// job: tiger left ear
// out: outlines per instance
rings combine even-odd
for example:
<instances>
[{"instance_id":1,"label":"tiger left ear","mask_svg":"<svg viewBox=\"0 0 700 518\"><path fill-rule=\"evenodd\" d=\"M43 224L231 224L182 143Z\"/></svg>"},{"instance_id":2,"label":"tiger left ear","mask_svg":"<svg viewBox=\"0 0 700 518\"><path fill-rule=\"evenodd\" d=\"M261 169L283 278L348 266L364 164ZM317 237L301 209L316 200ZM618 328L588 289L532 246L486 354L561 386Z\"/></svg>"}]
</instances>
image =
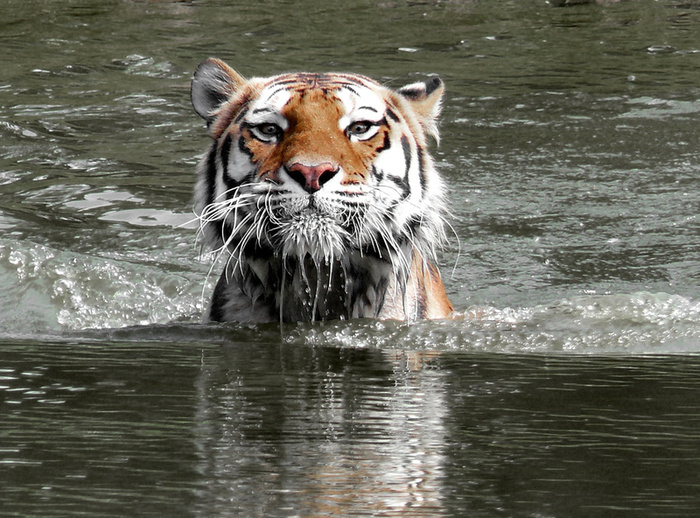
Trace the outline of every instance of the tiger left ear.
<instances>
[{"instance_id":1,"label":"tiger left ear","mask_svg":"<svg viewBox=\"0 0 700 518\"><path fill-rule=\"evenodd\" d=\"M445 89L442 81L438 76L433 76L429 80L408 85L401 88L397 91L403 98L407 100L419 119L427 133L432 135L438 141L437 119L440 113L442 97Z\"/></svg>"},{"instance_id":2,"label":"tiger left ear","mask_svg":"<svg viewBox=\"0 0 700 518\"><path fill-rule=\"evenodd\" d=\"M246 80L234 70L221 60L209 57L198 66L191 83L191 98L194 109L200 116L206 120L208 125L212 123L216 116L217 109L245 84Z\"/></svg>"}]
</instances>

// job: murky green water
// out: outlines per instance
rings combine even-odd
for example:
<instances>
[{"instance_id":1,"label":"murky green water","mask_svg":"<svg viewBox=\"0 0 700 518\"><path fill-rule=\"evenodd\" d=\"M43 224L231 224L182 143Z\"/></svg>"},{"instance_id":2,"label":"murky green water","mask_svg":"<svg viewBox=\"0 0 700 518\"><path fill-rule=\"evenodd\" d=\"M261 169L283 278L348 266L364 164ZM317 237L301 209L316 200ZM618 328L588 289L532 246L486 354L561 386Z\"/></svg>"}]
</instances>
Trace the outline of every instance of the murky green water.
<instances>
[{"instance_id":1,"label":"murky green water","mask_svg":"<svg viewBox=\"0 0 700 518\"><path fill-rule=\"evenodd\" d=\"M700 330L700 125L700 4L692 1L646 1L560 7L538 0L511 2L131 2L6 0L0 7L0 335L0 513L9 516L557 516L695 516L700 508L699 408ZM481 317L414 324L359 322L279 326L203 326L197 323L211 286L209 256L200 257L191 218L193 170L206 144L205 130L189 105L188 80L201 58L218 55L250 77L290 70L346 70L368 74L397 87L430 73L439 73L448 87L436 160L451 186L454 237L442 257L448 292L459 310Z\"/></svg>"}]
</instances>

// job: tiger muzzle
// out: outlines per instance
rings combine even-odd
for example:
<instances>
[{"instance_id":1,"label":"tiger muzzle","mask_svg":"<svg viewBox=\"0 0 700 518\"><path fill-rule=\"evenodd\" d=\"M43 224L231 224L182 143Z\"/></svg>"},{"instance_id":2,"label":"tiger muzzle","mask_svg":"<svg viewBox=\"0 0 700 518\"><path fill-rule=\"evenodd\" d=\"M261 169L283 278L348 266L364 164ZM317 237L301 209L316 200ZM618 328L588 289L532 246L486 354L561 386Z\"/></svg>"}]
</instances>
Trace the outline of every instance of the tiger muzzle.
<instances>
[{"instance_id":1,"label":"tiger muzzle","mask_svg":"<svg viewBox=\"0 0 700 518\"><path fill-rule=\"evenodd\" d=\"M304 188L304 190L311 194L318 191L340 171L338 166L327 162L316 165L306 165L295 161L291 166L287 167L287 171L290 177Z\"/></svg>"}]
</instances>

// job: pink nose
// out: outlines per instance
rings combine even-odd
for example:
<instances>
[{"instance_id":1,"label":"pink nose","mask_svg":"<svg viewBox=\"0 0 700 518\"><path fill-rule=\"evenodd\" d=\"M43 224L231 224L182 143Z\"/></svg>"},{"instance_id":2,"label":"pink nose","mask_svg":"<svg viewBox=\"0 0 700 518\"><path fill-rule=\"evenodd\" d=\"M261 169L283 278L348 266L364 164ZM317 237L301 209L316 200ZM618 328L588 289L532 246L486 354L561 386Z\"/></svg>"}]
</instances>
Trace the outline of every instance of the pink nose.
<instances>
[{"instance_id":1,"label":"pink nose","mask_svg":"<svg viewBox=\"0 0 700 518\"><path fill-rule=\"evenodd\" d=\"M338 172L339 168L330 163L324 163L310 166L296 162L286 169L291 178L301 185L308 193L313 193L321 189L322 186L335 176Z\"/></svg>"}]
</instances>

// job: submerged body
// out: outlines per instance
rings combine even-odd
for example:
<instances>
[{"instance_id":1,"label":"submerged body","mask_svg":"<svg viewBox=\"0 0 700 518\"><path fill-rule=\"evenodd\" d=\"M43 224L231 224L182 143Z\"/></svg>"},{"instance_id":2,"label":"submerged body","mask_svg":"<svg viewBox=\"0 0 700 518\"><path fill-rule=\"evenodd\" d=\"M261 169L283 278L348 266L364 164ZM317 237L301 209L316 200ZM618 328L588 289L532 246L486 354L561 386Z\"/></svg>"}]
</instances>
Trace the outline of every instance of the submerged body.
<instances>
[{"instance_id":1,"label":"submerged body","mask_svg":"<svg viewBox=\"0 0 700 518\"><path fill-rule=\"evenodd\" d=\"M205 245L226 254L227 263L215 290L206 319L212 321L264 322L275 321L306 321L362 317L409 320L446 317L452 310L436 267L436 250L444 240L443 206L444 188L427 151L426 135L437 136L436 124L443 88L438 78L392 91L363 76L351 74L291 74L246 80L220 60L208 59L199 66L192 83L192 100L196 111L206 120L213 143L199 166L194 208L200 220Z\"/></svg>"}]
</instances>

